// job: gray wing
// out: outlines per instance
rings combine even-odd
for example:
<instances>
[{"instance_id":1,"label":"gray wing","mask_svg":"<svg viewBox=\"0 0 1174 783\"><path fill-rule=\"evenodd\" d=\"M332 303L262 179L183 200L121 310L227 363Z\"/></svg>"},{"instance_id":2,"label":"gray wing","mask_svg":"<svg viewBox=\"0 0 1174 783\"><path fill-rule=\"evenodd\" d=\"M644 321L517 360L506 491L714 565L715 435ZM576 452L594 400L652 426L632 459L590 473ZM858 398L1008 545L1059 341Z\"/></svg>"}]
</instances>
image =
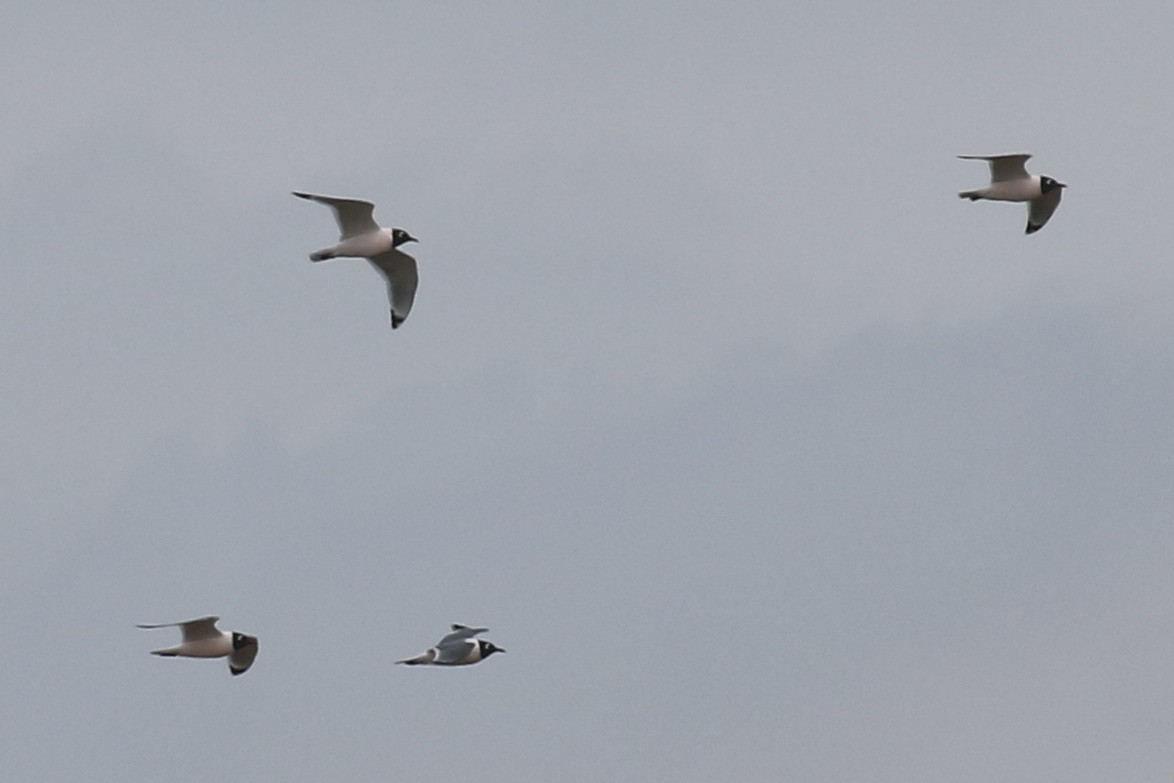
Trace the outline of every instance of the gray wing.
<instances>
[{"instance_id":1,"label":"gray wing","mask_svg":"<svg viewBox=\"0 0 1174 783\"><path fill-rule=\"evenodd\" d=\"M243 647L239 650L235 650L229 658L229 666L231 674L235 676L242 674L250 668L254 661L259 650L259 644L256 642L252 642Z\"/></svg>"},{"instance_id":2,"label":"gray wing","mask_svg":"<svg viewBox=\"0 0 1174 783\"><path fill-rule=\"evenodd\" d=\"M959 158L965 159L986 160L990 166L992 183L1025 178L1029 176L1025 167L1026 161L1031 158L1032 154L1008 154L1010 155L985 156L960 155Z\"/></svg>"},{"instance_id":3,"label":"gray wing","mask_svg":"<svg viewBox=\"0 0 1174 783\"><path fill-rule=\"evenodd\" d=\"M1028 220L1025 233L1030 235L1041 229L1048 221L1059 205L1063 188L1057 187L1028 203Z\"/></svg>"},{"instance_id":4,"label":"gray wing","mask_svg":"<svg viewBox=\"0 0 1174 783\"><path fill-rule=\"evenodd\" d=\"M396 249L392 249L369 259L372 264L383 274L387 281L389 302L391 309L391 324L393 329L398 328L407 317L411 310L418 285L418 268L414 258Z\"/></svg>"},{"instance_id":5,"label":"gray wing","mask_svg":"<svg viewBox=\"0 0 1174 783\"><path fill-rule=\"evenodd\" d=\"M437 645L438 648L448 643L469 640L479 634L487 632L490 629L482 627L471 627L459 624L452 624L450 633L443 637Z\"/></svg>"},{"instance_id":6,"label":"gray wing","mask_svg":"<svg viewBox=\"0 0 1174 783\"><path fill-rule=\"evenodd\" d=\"M183 642L206 639L219 638L221 633L216 627L216 623L220 618L216 616L205 617L178 623L156 624L138 624L137 628L150 629L169 627L181 627Z\"/></svg>"},{"instance_id":7,"label":"gray wing","mask_svg":"<svg viewBox=\"0 0 1174 783\"><path fill-rule=\"evenodd\" d=\"M380 229L373 217L373 203L362 200L317 195L301 192L293 192L293 195L329 206L334 212L340 231L340 241L351 237L368 233Z\"/></svg>"},{"instance_id":8,"label":"gray wing","mask_svg":"<svg viewBox=\"0 0 1174 783\"><path fill-rule=\"evenodd\" d=\"M450 634L436 646L436 655L434 663L439 664L458 664L463 662L478 645L477 640L470 638L449 639L454 634Z\"/></svg>"}]
</instances>

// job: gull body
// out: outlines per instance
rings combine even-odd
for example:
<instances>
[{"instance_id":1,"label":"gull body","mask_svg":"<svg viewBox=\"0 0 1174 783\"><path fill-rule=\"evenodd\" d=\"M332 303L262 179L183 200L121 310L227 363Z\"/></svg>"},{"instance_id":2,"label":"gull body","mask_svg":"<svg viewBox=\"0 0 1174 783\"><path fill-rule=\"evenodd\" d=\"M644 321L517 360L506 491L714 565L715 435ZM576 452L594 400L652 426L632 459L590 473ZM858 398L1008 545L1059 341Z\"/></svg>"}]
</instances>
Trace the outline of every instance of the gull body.
<instances>
[{"instance_id":1,"label":"gull body","mask_svg":"<svg viewBox=\"0 0 1174 783\"><path fill-rule=\"evenodd\" d=\"M240 632L219 630L215 625L219 618L215 616L209 616L178 623L156 624L141 624L136 627L143 629L154 629L166 627L180 627L182 635L182 644L150 651L152 655L167 657L211 658L229 657L229 669L234 676L246 672L255 659L259 646L257 638Z\"/></svg>"},{"instance_id":2,"label":"gull body","mask_svg":"<svg viewBox=\"0 0 1174 783\"><path fill-rule=\"evenodd\" d=\"M418 241L401 228L381 228L373 218L373 203L364 200L317 195L303 192L292 192L295 196L320 203L331 208L335 215L340 231L340 241L333 246L310 253L310 259L315 262L341 257L364 257L386 278L391 312L392 329L398 328L407 317L411 309L418 284L418 271L415 259L398 249L402 244Z\"/></svg>"},{"instance_id":3,"label":"gull body","mask_svg":"<svg viewBox=\"0 0 1174 783\"><path fill-rule=\"evenodd\" d=\"M470 665L481 661L497 652L505 652L505 650L496 646L492 642L473 638L489 629L471 627L453 623L450 632L438 642L436 646L413 658L397 661L398 664L452 666Z\"/></svg>"},{"instance_id":4,"label":"gull body","mask_svg":"<svg viewBox=\"0 0 1174 783\"><path fill-rule=\"evenodd\" d=\"M316 261L327 260L338 257L354 257L371 258L394 249L396 246L393 229L381 228L379 230L361 235L342 239L335 246L311 253L311 260Z\"/></svg>"},{"instance_id":5,"label":"gull body","mask_svg":"<svg viewBox=\"0 0 1174 783\"><path fill-rule=\"evenodd\" d=\"M998 201L1027 202L1029 206L1026 233L1033 234L1045 225L1060 203L1062 190L1067 186L1047 176L1028 174L1024 165L1031 155L1022 153L993 156L960 155L959 158L988 161L991 173L991 182L988 186L958 193L959 197L973 201L981 199Z\"/></svg>"}]
</instances>

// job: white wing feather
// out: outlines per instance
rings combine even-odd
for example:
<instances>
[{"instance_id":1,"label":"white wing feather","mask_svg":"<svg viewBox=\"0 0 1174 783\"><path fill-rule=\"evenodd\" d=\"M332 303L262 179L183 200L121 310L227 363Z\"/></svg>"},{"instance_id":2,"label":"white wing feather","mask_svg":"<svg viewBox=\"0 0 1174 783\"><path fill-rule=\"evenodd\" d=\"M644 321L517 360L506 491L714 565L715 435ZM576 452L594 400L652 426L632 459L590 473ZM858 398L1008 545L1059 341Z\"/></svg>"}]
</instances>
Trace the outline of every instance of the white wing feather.
<instances>
[{"instance_id":1,"label":"white wing feather","mask_svg":"<svg viewBox=\"0 0 1174 783\"><path fill-rule=\"evenodd\" d=\"M376 231L380 228L373 217L373 211L374 205L370 202L362 200L318 195L302 192L293 192L293 195L323 204L331 208L334 212L340 231L340 240Z\"/></svg>"},{"instance_id":2,"label":"white wing feather","mask_svg":"<svg viewBox=\"0 0 1174 783\"><path fill-rule=\"evenodd\" d=\"M983 160L988 162L990 166L992 184L999 182L1025 178L1029 176L1025 167L1026 161L1031 158L1032 154L1010 154L995 156L959 155L960 159Z\"/></svg>"},{"instance_id":3,"label":"white wing feather","mask_svg":"<svg viewBox=\"0 0 1174 783\"><path fill-rule=\"evenodd\" d=\"M1031 234L1041 229L1048 221L1059 205L1063 188L1057 187L1029 202L1029 212L1026 233Z\"/></svg>"},{"instance_id":4,"label":"white wing feather","mask_svg":"<svg viewBox=\"0 0 1174 783\"><path fill-rule=\"evenodd\" d=\"M418 284L418 268L415 258L396 249L394 249L368 259L383 275L387 281L389 303L391 307L393 328L398 327L411 311Z\"/></svg>"},{"instance_id":5,"label":"white wing feather","mask_svg":"<svg viewBox=\"0 0 1174 783\"><path fill-rule=\"evenodd\" d=\"M219 638L221 633L216 627L216 623L220 618L216 616L209 616L182 622L159 624L138 624L137 628L148 629L154 629L168 627L180 627L182 632L182 638L184 642L208 639Z\"/></svg>"}]
</instances>

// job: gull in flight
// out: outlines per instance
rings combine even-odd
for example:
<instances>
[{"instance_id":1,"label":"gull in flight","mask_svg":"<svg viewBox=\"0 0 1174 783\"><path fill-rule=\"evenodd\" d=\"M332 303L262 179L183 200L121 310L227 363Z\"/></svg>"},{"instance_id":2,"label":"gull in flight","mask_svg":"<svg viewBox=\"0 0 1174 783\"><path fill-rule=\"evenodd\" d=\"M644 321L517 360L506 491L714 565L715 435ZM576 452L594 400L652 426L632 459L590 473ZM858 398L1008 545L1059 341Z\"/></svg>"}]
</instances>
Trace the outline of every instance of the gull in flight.
<instances>
[{"instance_id":1,"label":"gull in flight","mask_svg":"<svg viewBox=\"0 0 1174 783\"><path fill-rule=\"evenodd\" d=\"M404 230L397 228L381 228L373 218L373 204L367 201L318 195L302 192L292 192L295 196L323 204L333 209L340 231L340 240L336 245L310 253L310 259L316 262L341 257L364 257L385 276L387 281L392 329L398 328L409 315L419 280L416 260L398 249L402 244L418 241Z\"/></svg>"},{"instance_id":2,"label":"gull in flight","mask_svg":"<svg viewBox=\"0 0 1174 783\"><path fill-rule=\"evenodd\" d=\"M1045 225L1060 203L1062 191L1067 186L1047 176L1029 175L1025 168L1025 162L1033 156L1029 154L1010 154L994 156L959 155L962 159L985 160L990 164L991 182L988 186L959 193L961 198L1022 202L1028 202L1028 220L1025 234L1033 234Z\"/></svg>"},{"instance_id":3,"label":"gull in flight","mask_svg":"<svg viewBox=\"0 0 1174 783\"><path fill-rule=\"evenodd\" d=\"M214 615L178 623L156 624L139 624L137 628L152 629L167 627L180 627L183 641L177 646L155 650L150 654L167 657L215 658L228 657L229 671L234 675L244 674L252 664L258 652L258 638L243 633L221 631L215 627L219 618Z\"/></svg>"},{"instance_id":4,"label":"gull in flight","mask_svg":"<svg viewBox=\"0 0 1174 783\"><path fill-rule=\"evenodd\" d=\"M474 664L497 652L506 652L501 648L497 647L491 642L474 638L479 634L486 632L488 628L475 628L453 623L450 633L445 636L432 648L416 657L398 661L397 663L409 665L426 665L457 666Z\"/></svg>"}]
</instances>

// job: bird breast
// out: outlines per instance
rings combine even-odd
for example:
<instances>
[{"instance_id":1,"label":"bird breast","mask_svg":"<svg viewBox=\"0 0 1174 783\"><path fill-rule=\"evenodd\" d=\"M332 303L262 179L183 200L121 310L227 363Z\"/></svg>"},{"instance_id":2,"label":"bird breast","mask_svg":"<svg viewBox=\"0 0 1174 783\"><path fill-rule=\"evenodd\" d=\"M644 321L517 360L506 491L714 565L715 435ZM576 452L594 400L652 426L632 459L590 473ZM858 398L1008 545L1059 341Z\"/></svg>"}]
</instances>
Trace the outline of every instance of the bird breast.
<instances>
[{"instance_id":1,"label":"bird breast","mask_svg":"<svg viewBox=\"0 0 1174 783\"><path fill-rule=\"evenodd\" d=\"M1010 180L994 183L983 190L983 197L990 200L1000 200L1020 202L1033 200L1042 195L1041 179L1038 175L1022 179Z\"/></svg>"},{"instance_id":2,"label":"bird breast","mask_svg":"<svg viewBox=\"0 0 1174 783\"><path fill-rule=\"evenodd\" d=\"M210 658L223 657L234 652L230 633L224 633L221 637L210 639L191 640L180 645L181 654L189 657Z\"/></svg>"},{"instance_id":3,"label":"bird breast","mask_svg":"<svg viewBox=\"0 0 1174 783\"><path fill-rule=\"evenodd\" d=\"M337 255L369 258L386 252L394 248L390 230L382 229L349 238L340 242L336 250Z\"/></svg>"}]
</instances>

